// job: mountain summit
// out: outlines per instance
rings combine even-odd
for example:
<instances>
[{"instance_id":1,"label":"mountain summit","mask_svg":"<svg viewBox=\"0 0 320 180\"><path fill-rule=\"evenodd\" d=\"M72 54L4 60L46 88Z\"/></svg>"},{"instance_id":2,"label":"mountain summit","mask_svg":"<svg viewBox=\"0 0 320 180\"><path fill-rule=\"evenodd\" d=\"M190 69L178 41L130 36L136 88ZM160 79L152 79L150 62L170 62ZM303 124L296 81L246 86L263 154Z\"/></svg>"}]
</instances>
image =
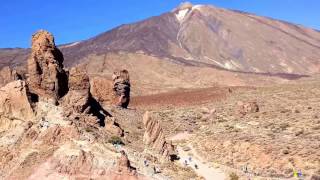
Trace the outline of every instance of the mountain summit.
<instances>
[{"instance_id":1,"label":"mountain summit","mask_svg":"<svg viewBox=\"0 0 320 180\"><path fill-rule=\"evenodd\" d=\"M88 66L88 72L95 74L111 74L112 68L123 66L131 72L132 76L148 83L152 82L156 79L160 79L172 82L176 80L177 84L185 83L187 79L192 79L193 84L195 79L200 86L215 83L231 85L241 85L243 81L237 80L229 73L236 72L271 74L296 74L311 75L320 71L320 32L315 30L286 22L258 16L247 13L219 8L209 5L193 5L189 3L182 3L180 6L169 12L132 24L123 25L84 41L68 44L60 48L65 56L65 65L70 66L85 62ZM10 65L15 66L25 61L28 51L23 49L5 49L0 51L0 66ZM207 80L197 81L201 76L210 76L218 71L224 75L223 79L212 78ZM136 70L131 68L131 64L141 67L147 76L143 79ZM190 71L187 67L197 68ZM232 82L224 80L233 78ZM194 85L187 85L181 87L189 87ZM187 74L178 73L181 71Z\"/></svg>"}]
</instances>

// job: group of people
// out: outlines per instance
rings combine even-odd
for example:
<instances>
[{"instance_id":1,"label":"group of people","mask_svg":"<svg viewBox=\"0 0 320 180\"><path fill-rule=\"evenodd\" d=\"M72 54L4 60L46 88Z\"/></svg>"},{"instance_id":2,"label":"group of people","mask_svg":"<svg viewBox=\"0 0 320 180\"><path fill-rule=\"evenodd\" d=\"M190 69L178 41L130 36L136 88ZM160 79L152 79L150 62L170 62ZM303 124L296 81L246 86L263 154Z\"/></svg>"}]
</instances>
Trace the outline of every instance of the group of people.
<instances>
[{"instance_id":1,"label":"group of people","mask_svg":"<svg viewBox=\"0 0 320 180\"><path fill-rule=\"evenodd\" d=\"M186 166L188 166L190 163L191 165L192 159L191 155L190 157L189 155L188 159L185 159L184 164ZM199 168L197 164L195 162L194 164L194 168L197 169Z\"/></svg>"}]
</instances>

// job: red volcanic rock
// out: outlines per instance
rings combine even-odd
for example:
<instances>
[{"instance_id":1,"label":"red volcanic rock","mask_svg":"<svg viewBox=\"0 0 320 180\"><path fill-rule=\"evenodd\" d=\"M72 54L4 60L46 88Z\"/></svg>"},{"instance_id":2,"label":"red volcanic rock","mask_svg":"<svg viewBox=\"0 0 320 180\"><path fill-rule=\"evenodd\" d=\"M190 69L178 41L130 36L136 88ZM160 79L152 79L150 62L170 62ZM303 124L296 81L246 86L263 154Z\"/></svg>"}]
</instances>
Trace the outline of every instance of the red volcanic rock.
<instances>
[{"instance_id":1,"label":"red volcanic rock","mask_svg":"<svg viewBox=\"0 0 320 180\"><path fill-rule=\"evenodd\" d=\"M90 91L92 95L97 101L107 105L111 105L115 103L116 99L115 93L113 89L113 81L102 77L94 77L90 79L90 83L91 87L90 86Z\"/></svg>"},{"instance_id":2,"label":"red volcanic rock","mask_svg":"<svg viewBox=\"0 0 320 180\"><path fill-rule=\"evenodd\" d=\"M93 168L94 155L92 153L81 150L80 149L78 156L72 156L68 158L64 157L62 157L56 158L52 160L52 163L54 167L59 173L64 174L70 175L85 174L89 174L92 172Z\"/></svg>"},{"instance_id":3,"label":"red volcanic rock","mask_svg":"<svg viewBox=\"0 0 320 180\"><path fill-rule=\"evenodd\" d=\"M72 111L79 113L83 113L88 107L89 109L90 89L90 85L89 78L85 71L79 67L75 67L70 70L69 74L68 89L69 89L68 94L64 97L64 101L63 102L66 107L67 110L74 110Z\"/></svg>"},{"instance_id":4,"label":"red volcanic rock","mask_svg":"<svg viewBox=\"0 0 320 180\"><path fill-rule=\"evenodd\" d=\"M20 74L15 70L10 68L10 67L7 66L3 68L0 71L0 86L4 85L10 82L17 80L21 80L22 78Z\"/></svg>"},{"instance_id":5,"label":"red volcanic rock","mask_svg":"<svg viewBox=\"0 0 320 180\"><path fill-rule=\"evenodd\" d=\"M113 117L109 117L107 118L106 119L106 123L105 127L106 131L114 135L118 136L122 136L124 135L124 131L115 120L115 118Z\"/></svg>"},{"instance_id":6,"label":"red volcanic rock","mask_svg":"<svg viewBox=\"0 0 320 180\"><path fill-rule=\"evenodd\" d=\"M120 70L122 71L117 72L119 71L114 72L114 73L112 77L114 83L113 86L115 87L113 87L116 97L117 95L118 100L117 105L124 108L127 108L129 104L130 98L130 83L129 74L127 70Z\"/></svg>"},{"instance_id":7,"label":"red volcanic rock","mask_svg":"<svg viewBox=\"0 0 320 180\"><path fill-rule=\"evenodd\" d=\"M109 178L111 179L109 180L133 180L146 179L144 178L139 176L136 171L132 168L129 160L125 152L124 151L120 151L121 155L118 160L116 165L115 172L110 174Z\"/></svg>"},{"instance_id":8,"label":"red volcanic rock","mask_svg":"<svg viewBox=\"0 0 320 180\"><path fill-rule=\"evenodd\" d=\"M29 87L32 93L39 95L41 97L57 100L65 94L67 90L67 77L66 73L63 68L63 63L62 65L64 59L62 54L59 49L55 45L54 38L51 33L41 30L32 35L32 41L31 54L28 60L28 75L29 73L28 81Z\"/></svg>"},{"instance_id":9,"label":"red volcanic rock","mask_svg":"<svg viewBox=\"0 0 320 180\"><path fill-rule=\"evenodd\" d=\"M174 148L172 144L167 142L164 135L162 128L158 120L152 119L152 118L149 112L146 112L143 117L143 123L145 127L145 131L143 140L146 145L148 146L159 155L164 158L169 160L174 151Z\"/></svg>"},{"instance_id":10,"label":"red volcanic rock","mask_svg":"<svg viewBox=\"0 0 320 180\"><path fill-rule=\"evenodd\" d=\"M22 121L32 121L35 117L33 109L29 101L28 94L29 96L28 88L27 90L26 83L23 81L19 80L10 83L0 89L0 105L1 103L0 110L0 128L1 126L3 131L4 130L10 127L14 120Z\"/></svg>"},{"instance_id":11,"label":"red volcanic rock","mask_svg":"<svg viewBox=\"0 0 320 180\"><path fill-rule=\"evenodd\" d=\"M136 174L136 173L131 166L130 163L129 158L128 160L127 154L123 151L120 152L121 154L120 158L119 158L117 163L116 170L118 173L127 174Z\"/></svg>"},{"instance_id":12,"label":"red volcanic rock","mask_svg":"<svg viewBox=\"0 0 320 180\"><path fill-rule=\"evenodd\" d=\"M86 73L85 69L80 66L76 66L76 67L71 68L69 72L69 78L68 83L69 91L72 90L84 90L88 91L90 88L90 84L88 75Z\"/></svg>"}]
</instances>

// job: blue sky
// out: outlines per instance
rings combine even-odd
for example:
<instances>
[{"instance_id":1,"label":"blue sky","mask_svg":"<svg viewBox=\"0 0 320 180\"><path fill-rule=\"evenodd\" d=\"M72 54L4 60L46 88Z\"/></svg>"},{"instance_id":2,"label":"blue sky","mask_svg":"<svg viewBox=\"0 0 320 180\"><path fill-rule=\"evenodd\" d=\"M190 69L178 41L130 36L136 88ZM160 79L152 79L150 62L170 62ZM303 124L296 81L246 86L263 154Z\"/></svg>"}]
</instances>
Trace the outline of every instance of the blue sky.
<instances>
[{"instance_id":1,"label":"blue sky","mask_svg":"<svg viewBox=\"0 0 320 180\"><path fill-rule=\"evenodd\" d=\"M123 24L135 22L153 16L159 15L172 9L185 1L179 0L1 0L0 7L0 48L7 47L29 47L31 35L38 29L46 29L53 33L57 44L62 44L87 39L101 33ZM189 0L194 4L210 4L224 8L240 10L300 24L316 29L320 29L320 0Z\"/></svg>"}]
</instances>

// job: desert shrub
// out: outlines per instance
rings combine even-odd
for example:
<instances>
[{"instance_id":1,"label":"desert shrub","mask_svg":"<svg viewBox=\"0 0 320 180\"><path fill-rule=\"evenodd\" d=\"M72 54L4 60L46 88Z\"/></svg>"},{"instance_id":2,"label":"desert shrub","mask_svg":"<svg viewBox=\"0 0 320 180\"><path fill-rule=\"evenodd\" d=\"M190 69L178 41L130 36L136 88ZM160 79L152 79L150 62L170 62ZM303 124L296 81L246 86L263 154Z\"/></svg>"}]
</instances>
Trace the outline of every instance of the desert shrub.
<instances>
[{"instance_id":1,"label":"desert shrub","mask_svg":"<svg viewBox=\"0 0 320 180\"><path fill-rule=\"evenodd\" d=\"M115 144L120 144L124 145L124 144L121 138L117 136L113 136L109 138L111 139L108 140L108 143L110 143L114 145Z\"/></svg>"},{"instance_id":2,"label":"desert shrub","mask_svg":"<svg viewBox=\"0 0 320 180\"><path fill-rule=\"evenodd\" d=\"M232 180L239 180L239 176L235 173L233 172L229 174L229 179Z\"/></svg>"},{"instance_id":3,"label":"desert shrub","mask_svg":"<svg viewBox=\"0 0 320 180\"><path fill-rule=\"evenodd\" d=\"M93 131L95 130L91 127L85 127L85 129L84 130L89 133L95 132Z\"/></svg>"}]
</instances>

